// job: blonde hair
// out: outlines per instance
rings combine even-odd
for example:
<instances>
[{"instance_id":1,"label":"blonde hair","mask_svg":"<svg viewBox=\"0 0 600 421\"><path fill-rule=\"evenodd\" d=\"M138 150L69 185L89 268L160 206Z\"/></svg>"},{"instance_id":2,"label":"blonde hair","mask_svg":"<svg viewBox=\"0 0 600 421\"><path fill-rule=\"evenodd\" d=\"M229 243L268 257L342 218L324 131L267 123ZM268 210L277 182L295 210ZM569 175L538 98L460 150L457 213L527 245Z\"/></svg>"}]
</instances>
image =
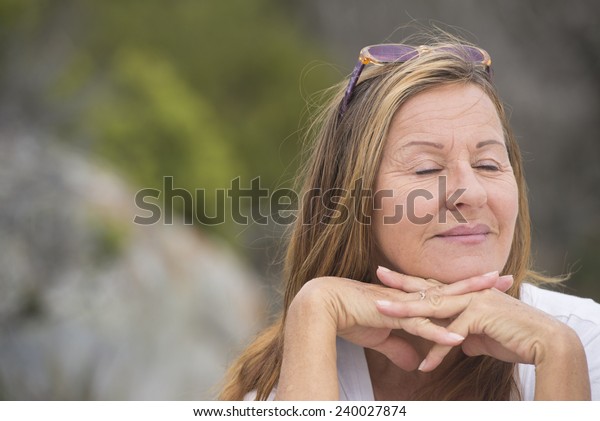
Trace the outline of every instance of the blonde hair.
<instances>
[{"instance_id":1,"label":"blonde hair","mask_svg":"<svg viewBox=\"0 0 600 421\"><path fill-rule=\"evenodd\" d=\"M464 60L459 48L466 43L451 36L442 36L443 40L429 45L429 51L401 65L371 66L364 71L343 117L338 116L346 82L332 88L333 94L307 132L313 140L303 172L298 218L291 231L285 262L284 308L281 317L255 340L229 368L220 400L240 400L247 393L255 389L257 401L266 399L278 381L282 360L284 327L287 310L294 297L307 281L322 276L335 276L370 282L370 264L373 254L373 240L369 224L364 220L372 213L372 203L358 191L353 198L349 193L359 179L365 189L373 189L389 125L396 111L410 98L423 91L447 84L474 84L484 91L494 103L503 127L509 157L518 186L519 208L511 250L503 272L514 276L514 284L507 293L518 299L520 285L526 278L535 282L547 280L530 269L530 220L525 181L519 147L512 133L505 110L488 73L479 65ZM457 352L451 368L437 376L437 383L414 392L414 399L454 400L461 399L488 400L505 400L518 395L514 377L515 365L484 356L468 358L461 352ZM343 195L336 205L349 211L347 223L328 223L337 210L324 206L317 195L334 188Z\"/></svg>"}]
</instances>

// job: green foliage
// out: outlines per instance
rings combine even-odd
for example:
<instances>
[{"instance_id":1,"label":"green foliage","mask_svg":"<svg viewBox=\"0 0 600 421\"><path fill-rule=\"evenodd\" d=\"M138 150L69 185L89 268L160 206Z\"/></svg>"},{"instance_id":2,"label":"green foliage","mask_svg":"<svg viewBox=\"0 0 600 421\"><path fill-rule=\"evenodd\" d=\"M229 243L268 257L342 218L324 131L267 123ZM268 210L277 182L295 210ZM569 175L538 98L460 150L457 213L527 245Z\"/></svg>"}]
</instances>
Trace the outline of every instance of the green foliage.
<instances>
[{"instance_id":1,"label":"green foliage","mask_svg":"<svg viewBox=\"0 0 600 421\"><path fill-rule=\"evenodd\" d=\"M231 180L239 176L244 187L248 187L251 179L260 176L262 187L278 187L287 184L296 168L296 156L299 150L298 125L305 106L305 92L314 92L330 84L332 78L321 68L305 77L304 73L319 53L290 22L275 0L179 1L135 0L29 1L23 3L12 1L0 3L0 20L21 21L21 26L39 37L54 31L68 41L63 68L43 99L52 105L53 113L62 113L60 131L73 142L92 151L94 156L110 163L137 187L161 188L163 176L173 176L175 186L191 190L202 187L207 193L206 211L213 209L214 189L228 187Z\"/></svg>"},{"instance_id":2,"label":"green foliage","mask_svg":"<svg viewBox=\"0 0 600 421\"><path fill-rule=\"evenodd\" d=\"M203 188L212 193L233 172L236 158L221 132L215 110L199 95L194 93L177 74L177 69L167 60L162 57L123 48L113 58L108 74L114 90L90 109L86 125L96 128L96 147L99 154L127 172L136 183L145 187L162 188L162 177L166 175L173 176L176 184L193 192L195 188Z\"/></svg>"},{"instance_id":3,"label":"green foliage","mask_svg":"<svg viewBox=\"0 0 600 421\"><path fill-rule=\"evenodd\" d=\"M41 17L40 13L44 6L42 0L0 0L0 33L2 33L2 37L6 37L17 27L26 28L30 31L38 25Z\"/></svg>"}]
</instances>

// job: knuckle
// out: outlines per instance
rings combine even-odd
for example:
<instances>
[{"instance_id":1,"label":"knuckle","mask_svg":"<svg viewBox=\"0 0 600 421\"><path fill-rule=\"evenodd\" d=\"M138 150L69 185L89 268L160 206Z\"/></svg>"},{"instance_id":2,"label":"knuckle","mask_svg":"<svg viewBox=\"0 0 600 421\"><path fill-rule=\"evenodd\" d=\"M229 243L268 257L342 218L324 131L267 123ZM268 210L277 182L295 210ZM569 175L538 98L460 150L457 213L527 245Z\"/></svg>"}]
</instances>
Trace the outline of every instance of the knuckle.
<instances>
[{"instance_id":1,"label":"knuckle","mask_svg":"<svg viewBox=\"0 0 600 421\"><path fill-rule=\"evenodd\" d=\"M429 303L434 307L437 308L441 306L443 302L443 296L440 290L436 288L432 289L427 295Z\"/></svg>"},{"instance_id":2,"label":"knuckle","mask_svg":"<svg viewBox=\"0 0 600 421\"><path fill-rule=\"evenodd\" d=\"M402 318L393 318L392 321L392 328L405 330L404 329L406 328L406 320Z\"/></svg>"},{"instance_id":3,"label":"knuckle","mask_svg":"<svg viewBox=\"0 0 600 421\"><path fill-rule=\"evenodd\" d=\"M440 294L442 294L444 289L443 286L444 285L438 285L431 288L432 292Z\"/></svg>"},{"instance_id":4,"label":"knuckle","mask_svg":"<svg viewBox=\"0 0 600 421\"><path fill-rule=\"evenodd\" d=\"M427 328L428 328L430 324L429 320L425 318L419 317L420 318L416 318L413 320L414 330L417 335L422 335Z\"/></svg>"},{"instance_id":5,"label":"knuckle","mask_svg":"<svg viewBox=\"0 0 600 421\"><path fill-rule=\"evenodd\" d=\"M315 278L305 283L293 299L292 304L299 305L299 303L303 303L311 305L319 305L323 300L327 301L332 299L332 294L328 287L328 282L323 278Z\"/></svg>"},{"instance_id":6,"label":"knuckle","mask_svg":"<svg viewBox=\"0 0 600 421\"><path fill-rule=\"evenodd\" d=\"M436 280L432 278L428 278L424 281L428 284L433 286L433 287L437 286L441 286L439 281Z\"/></svg>"},{"instance_id":7,"label":"knuckle","mask_svg":"<svg viewBox=\"0 0 600 421\"><path fill-rule=\"evenodd\" d=\"M308 281L304 284L300 290L301 293L311 296L316 294L316 295L320 294L327 285L327 278L315 278Z\"/></svg>"}]
</instances>

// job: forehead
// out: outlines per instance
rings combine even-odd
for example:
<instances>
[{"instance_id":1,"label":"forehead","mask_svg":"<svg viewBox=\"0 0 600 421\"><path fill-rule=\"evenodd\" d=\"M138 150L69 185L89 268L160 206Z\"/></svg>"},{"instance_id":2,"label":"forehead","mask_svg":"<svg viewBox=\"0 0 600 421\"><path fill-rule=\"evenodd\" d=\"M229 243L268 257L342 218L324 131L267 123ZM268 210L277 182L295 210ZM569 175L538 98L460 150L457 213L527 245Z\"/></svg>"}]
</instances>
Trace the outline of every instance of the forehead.
<instances>
[{"instance_id":1,"label":"forehead","mask_svg":"<svg viewBox=\"0 0 600 421\"><path fill-rule=\"evenodd\" d=\"M473 84L455 84L437 87L418 94L408 100L394 115L389 131L390 140L396 142L410 139L404 138L419 136L444 138L462 136L474 137L495 135L502 136L503 130L496 108L487 94L480 88Z\"/></svg>"}]
</instances>

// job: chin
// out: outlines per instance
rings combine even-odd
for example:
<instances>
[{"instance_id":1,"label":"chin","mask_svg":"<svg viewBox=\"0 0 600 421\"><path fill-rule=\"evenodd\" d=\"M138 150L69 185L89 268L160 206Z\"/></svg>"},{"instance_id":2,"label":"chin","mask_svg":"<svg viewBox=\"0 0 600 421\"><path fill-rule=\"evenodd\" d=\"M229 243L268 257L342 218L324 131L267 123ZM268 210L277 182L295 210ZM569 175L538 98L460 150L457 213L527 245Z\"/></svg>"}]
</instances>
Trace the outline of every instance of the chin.
<instances>
[{"instance_id":1,"label":"chin","mask_svg":"<svg viewBox=\"0 0 600 421\"><path fill-rule=\"evenodd\" d=\"M497 265L480 261L475 264L469 265L460 265L459 267L455 267L455 265L451 265L444 267L444 265L440 265L437 267L445 269L433 271L429 270L422 275L416 275L425 278L431 278L446 284L449 284L473 277L482 275L496 270L500 271L502 268L498 269Z\"/></svg>"}]
</instances>

